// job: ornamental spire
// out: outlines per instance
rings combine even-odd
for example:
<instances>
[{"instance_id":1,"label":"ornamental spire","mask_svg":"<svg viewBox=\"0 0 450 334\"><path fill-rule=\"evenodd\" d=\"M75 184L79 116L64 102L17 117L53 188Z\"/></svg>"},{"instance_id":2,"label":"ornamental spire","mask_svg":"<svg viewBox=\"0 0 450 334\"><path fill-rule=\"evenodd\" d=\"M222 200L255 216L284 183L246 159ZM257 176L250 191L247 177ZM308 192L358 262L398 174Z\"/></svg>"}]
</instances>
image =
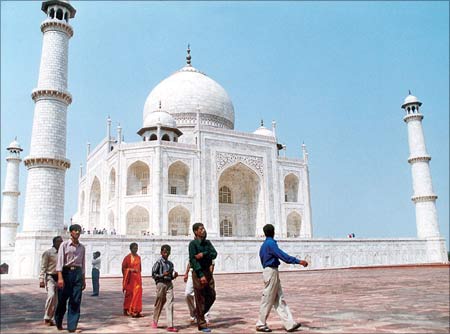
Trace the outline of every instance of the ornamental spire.
<instances>
[{"instance_id":1,"label":"ornamental spire","mask_svg":"<svg viewBox=\"0 0 450 334\"><path fill-rule=\"evenodd\" d=\"M186 61L188 66L191 66L191 57L190 52L191 52L190 48L190 44L188 44L187 52Z\"/></svg>"}]
</instances>

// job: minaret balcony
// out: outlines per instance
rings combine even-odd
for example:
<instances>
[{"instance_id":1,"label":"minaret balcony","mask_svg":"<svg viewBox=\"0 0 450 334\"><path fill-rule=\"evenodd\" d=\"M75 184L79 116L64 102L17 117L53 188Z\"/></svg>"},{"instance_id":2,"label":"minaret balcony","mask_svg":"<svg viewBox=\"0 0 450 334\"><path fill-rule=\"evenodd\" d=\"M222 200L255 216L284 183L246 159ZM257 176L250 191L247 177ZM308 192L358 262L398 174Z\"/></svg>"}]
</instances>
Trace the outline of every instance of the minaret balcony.
<instances>
[{"instance_id":1,"label":"minaret balcony","mask_svg":"<svg viewBox=\"0 0 450 334\"><path fill-rule=\"evenodd\" d=\"M420 156L416 157L411 157L408 159L408 163L413 164L411 163L422 162L429 162L431 160L431 156Z\"/></svg>"},{"instance_id":2,"label":"minaret balcony","mask_svg":"<svg viewBox=\"0 0 450 334\"><path fill-rule=\"evenodd\" d=\"M54 19L47 19L41 23L41 31L44 33L48 31L54 30L59 31L65 33L71 38L73 35L73 30L71 26L67 23L64 21L62 21Z\"/></svg>"},{"instance_id":3,"label":"minaret balcony","mask_svg":"<svg viewBox=\"0 0 450 334\"><path fill-rule=\"evenodd\" d=\"M408 123L408 122L412 120L416 120L421 121L423 119L423 115L421 114L409 114L407 115L403 118L404 122Z\"/></svg>"},{"instance_id":4,"label":"minaret balcony","mask_svg":"<svg viewBox=\"0 0 450 334\"><path fill-rule=\"evenodd\" d=\"M61 158L39 157L28 157L23 160L25 161L24 162L25 166L29 169L36 167L48 167L60 169L65 170L69 168L70 168L70 160L60 157Z\"/></svg>"},{"instance_id":5,"label":"minaret balcony","mask_svg":"<svg viewBox=\"0 0 450 334\"><path fill-rule=\"evenodd\" d=\"M434 202L438 197L437 195L433 194L431 195L424 195L412 196L411 199L414 203L421 202L428 202L432 201Z\"/></svg>"},{"instance_id":6,"label":"minaret balcony","mask_svg":"<svg viewBox=\"0 0 450 334\"><path fill-rule=\"evenodd\" d=\"M33 90L31 95L32 99L36 102L42 99L44 99L53 98L58 100L69 105L72 103L72 97L70 93L66 92L62 92L57 90L49 89L36 89L34 90Z\"/></svg>"}]
</instances>

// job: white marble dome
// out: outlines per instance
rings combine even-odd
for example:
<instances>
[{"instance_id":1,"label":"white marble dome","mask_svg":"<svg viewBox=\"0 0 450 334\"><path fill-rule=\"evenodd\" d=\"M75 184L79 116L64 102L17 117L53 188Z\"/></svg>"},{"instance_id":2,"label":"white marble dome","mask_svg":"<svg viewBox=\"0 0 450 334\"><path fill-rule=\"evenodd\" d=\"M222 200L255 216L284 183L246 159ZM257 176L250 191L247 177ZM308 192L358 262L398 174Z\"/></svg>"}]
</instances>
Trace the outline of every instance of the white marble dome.
<instances>
[{"instance_id":1,"label":"white marble dome","mask_svg":"<svg viewBox=\"0 0 450 334\"><path fill-rule=\"evenodd\" d=\"M190 65L187 65L159 83L150 93L147 98L144 106L143 115L144 122L151 113L158 109L160 101L164 107L164 110L173 116L176 122L178 127L195 127L197 118L197 110L200 112L201 124L216 127L234 129L234 108L232 102L227 93L218 83Z\"/></svg>"},{"instance_id":2,"label":"white marble dome","mask_svg":"<svg viewBox=\"0 0 450 334\"><path fill-rule=\"evenodd\" d=\"M176 128L176 122L174 118L168 113L167 112L162 110L152 112L145 117L143 127L145 128L150 127L154 127L158 125L158 122L162 127Z\"/></svg>"}]
</instances>

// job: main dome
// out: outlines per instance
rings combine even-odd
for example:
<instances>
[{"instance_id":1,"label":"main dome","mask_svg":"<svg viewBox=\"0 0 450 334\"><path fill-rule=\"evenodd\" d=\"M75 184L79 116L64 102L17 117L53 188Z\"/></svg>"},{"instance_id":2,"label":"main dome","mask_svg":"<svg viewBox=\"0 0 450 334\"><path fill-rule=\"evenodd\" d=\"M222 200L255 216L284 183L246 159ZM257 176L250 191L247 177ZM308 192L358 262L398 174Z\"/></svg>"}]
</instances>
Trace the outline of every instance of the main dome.
<instances>
[{"instance_id":1,"label":"main dome","mask_svg":"<svg viewBox=\"0 0 450 334\"><path fill-rule=\"evenodd\" d=\"M200 114L201 124L206 125L223 128L234 129L234 108L232 102L224 88L215 81L189 64L162 81L151 91L146 100L143 113L144 122L148 115L157 110L160 103L164 106L164 110L173 116L176 121L178 127L195 127L197 120L197 110Z\"/></svg>"}]
</instances>

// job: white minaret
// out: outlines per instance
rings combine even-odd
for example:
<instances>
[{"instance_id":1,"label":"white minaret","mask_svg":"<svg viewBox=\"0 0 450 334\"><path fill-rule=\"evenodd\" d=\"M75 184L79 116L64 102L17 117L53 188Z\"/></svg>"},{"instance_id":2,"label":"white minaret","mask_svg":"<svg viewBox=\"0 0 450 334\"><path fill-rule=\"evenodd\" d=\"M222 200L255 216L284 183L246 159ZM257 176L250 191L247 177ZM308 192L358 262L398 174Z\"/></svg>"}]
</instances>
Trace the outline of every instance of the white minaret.
<instances>
[{"instance_id":1,"label":"white minaret","mask_svg":"<svg viewBox=\"0 0 450 334\"><path fill-rule=\"evenodd\" d=\"M14 247L18 224L18 198L20 194L19 189L19 166L21 161L20 152L23 151L16 139L7 147L8 155L6 159L7 163L6 168L5 186L3 192L3 201L1 215L1 247L2 249Z\"/></svg>"},{"instance_id":2,"label":"white minaret","mask_svg":"<svg viewBox=\"0 0 450 334\"><path fill-rule=\"evenodd\" d=\"M402 108L407 112L403 119L407 123L408 131L408 138L410 154L408 161L411 165L413 186L413 195L411 199L415 203L416 215L417 234L418 238L429 238L440 237L437 213L435 202L437 197L433 190L429 162L431 158L426 149L422 125L423 116L420 112L420 107L422 104L417 98L410 93L405 99Z\"/></svg>"},{"instance_id":3,"label":"white minaret","mask_svg":"<svg viewBox=\"0 0 450 334\"><path fill-rule=\"evenodd\" d=\"M66 157L66 118L67 108L73 100L67 89L68 65L68 48L69 40L73 34L73 30L68 21L75 16L76 11L68 1L52 0L42 2L42 10L47 16L40 26L43 34L43 41L40 68L37 88L31 93L35 104L34 116L29 157L24 158L24 163L28 170L24 215L23 232L53 232L62 231L64 226L64 210L65 172L70 166L70 162Z\"/></svg>"}]
</instances>

